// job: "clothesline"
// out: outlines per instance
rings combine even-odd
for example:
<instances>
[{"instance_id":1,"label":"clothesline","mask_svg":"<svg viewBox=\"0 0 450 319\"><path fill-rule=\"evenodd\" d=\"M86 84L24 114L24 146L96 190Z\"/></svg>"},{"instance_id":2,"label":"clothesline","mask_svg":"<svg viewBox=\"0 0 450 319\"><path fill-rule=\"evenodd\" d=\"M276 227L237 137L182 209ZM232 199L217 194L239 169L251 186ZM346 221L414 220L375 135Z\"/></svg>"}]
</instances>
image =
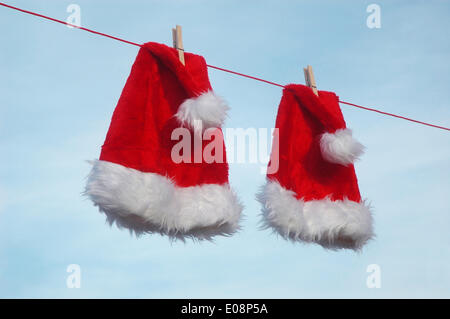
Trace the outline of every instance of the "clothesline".
<instances>
[{"instance_id":1,"label":"clothesline","mask_svg":"<svg viewBox=\"0 0 450 319\"><path fill-rule=\"evenodd\" d=\"M23 9L16 7L0 2L0 5L8 8L49 20L55 22L76 28L85 31L115 40L132 45L139 47L142 47L142 44L137 43L107 34L83 27L79 26L57 19L34 12ZM445 127L421 121L395 114L386 112L380 110L359 105L339 100L340 103L343 104L374 112L393 117L424 125L444 130L450 131L450 128ZM246 74L238 72L208 64L207 67L244 77L265 83L283 88L285 87L284 85Z\"/></svg>"}]
</instances>

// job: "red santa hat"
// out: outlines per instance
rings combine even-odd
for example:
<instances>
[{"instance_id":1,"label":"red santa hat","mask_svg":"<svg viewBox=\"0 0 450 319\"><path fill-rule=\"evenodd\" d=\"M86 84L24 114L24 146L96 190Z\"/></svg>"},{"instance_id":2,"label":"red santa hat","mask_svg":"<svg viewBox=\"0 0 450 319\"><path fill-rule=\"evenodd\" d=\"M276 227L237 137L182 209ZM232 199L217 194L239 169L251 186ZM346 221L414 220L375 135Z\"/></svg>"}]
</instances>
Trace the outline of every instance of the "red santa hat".
<instances>
[{"instance_id":1,"label":"red santa hat","mask_svg":"<svg viewBox=\"0 0 450 319\"><path fill-rule=\"evenodd\" d=\"M276 128L271 161L278 160L278 171L268 172L266 184L257 196L263 207L263 220L266 227L272 228L284 237L295 241L314 242L331 249L346 248L358 250L373 236L371 211L361 198L353 163L363 151L363 146L353 138L351 130L347 128L338 103L338 97L332 92L319 91L319 96L315 95L310 88L302 85L289 85L284 89L276 121Z\"/></svg>"},{"instance_id":2,"label":"red santa hat","mask_svg":"<svg viewBox=\"0 0 450 319\"><path fill-rule=\"evenodd\" d=\"M175 142L171 137L175 129L184 127L192 131L192 141L198 132L209 128L214 130L222 136L221 126L225 120L228 107L224 100L213 92L208 78L206 62L203 57L185 52L185 66L180 62L176 49L157 43L146 43L140 50L135 61L112 118L110 127L100 154L100 159L93 162L93 167L88 178L85 193L106 216L110 224L116 223L120 227L125 227L138 234L155 232L168 235L173 238L186 238L209 239L216 235L229 235L235 232L239 227L242 206L228 183L228 168L223 140L219 140L224 161L208 163L203 160L199 163L194 161L175 162L172 158L172 149ZM208 142L203 140L200 144L202 152Z\"/></svg>"}]
</instances>

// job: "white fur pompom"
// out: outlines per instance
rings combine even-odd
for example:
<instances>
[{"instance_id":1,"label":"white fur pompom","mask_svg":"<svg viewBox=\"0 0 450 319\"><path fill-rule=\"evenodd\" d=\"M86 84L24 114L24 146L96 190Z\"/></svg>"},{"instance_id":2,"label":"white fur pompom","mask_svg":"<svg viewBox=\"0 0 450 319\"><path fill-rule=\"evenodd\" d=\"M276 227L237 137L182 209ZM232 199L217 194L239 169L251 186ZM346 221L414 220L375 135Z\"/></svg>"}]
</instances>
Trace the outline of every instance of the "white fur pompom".
<instances>
[{"instance_id":1,"label":"white fur pompom","mask_svg":"<svg viewBox=\"0 0 450 319\"><path fill-rule=\"evenodd\" d=\"M352 131L346 128L337 130L334 134L325 133L321 136L320 143L321 152L324 159L332 163L340 164L345 166L355 162L364 151L364 146L352 137Z\"/></svg>"},{"instance_id":2,"label":"white fur pompom","mask_svg":"<svg viewBox=\"0 0 450 319\"><path fill-rule=\"evenodd\" d=\"M178 111L175 115L182 124L186 124L193 128L197 131L201 128L205 129L213 127L221 127L226 118L229 108L226 102L212 91L207 91L199 96L185 100L179 107Z\"/></svg>"}]
</instances>

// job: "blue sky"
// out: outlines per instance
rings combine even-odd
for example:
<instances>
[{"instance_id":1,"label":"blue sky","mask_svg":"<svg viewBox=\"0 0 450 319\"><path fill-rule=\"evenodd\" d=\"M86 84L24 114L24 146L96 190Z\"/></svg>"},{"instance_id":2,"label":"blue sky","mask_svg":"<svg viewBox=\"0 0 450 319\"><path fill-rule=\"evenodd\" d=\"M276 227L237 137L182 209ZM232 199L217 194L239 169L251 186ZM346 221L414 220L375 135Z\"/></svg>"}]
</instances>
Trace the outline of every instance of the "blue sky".
<instances>
[{"instance_id":1,"label":"blue sky","mask_svg":"<svg viewBox=\"0 0 450 319\"><path fill-rule=\"evenodd\" d=\"M450 277L450 133L342 105L347 124L368 150L356 167L362 195L370 200L374 208L376 238L359 254L348 251L331 252L314 245L291 244L265 230L258 230L259 205L253 198L264 178L256 164L231 164L231 182L245 204L243 230L232 238L221 238L212 243L173 243L161 236L132 237L125 231L107 227L103 216L81 194L90 167L84 160L98 158L111 116L137 52L137 48L0 7L0 71L0 291L0 297L63 298L96 297L178 298L223 297L309 298L449 297ZM447 32L450 28L450 5L444 1L205 1L11 1L7 3L62 19L67 18L66 7L73 2L81 5L81 25L141 43L151 41L171 44L171 28L176 24L182 25L185 50L204 56L209 63L283 83L304 83L302 67L312 64L319 88L336 92L342 100L373 107L450 127L450 43ZM232 107L226 127L273 127L281 92L279 88L210 69L211 85ZM81 289L66 288L66 266L77 263L81 268ZM381 29L370 29L366 27L367 5L377 3L381 8ZM367 267L377 263L381 270L381 289L366 288Z\"/></svg>"}]
</instances>

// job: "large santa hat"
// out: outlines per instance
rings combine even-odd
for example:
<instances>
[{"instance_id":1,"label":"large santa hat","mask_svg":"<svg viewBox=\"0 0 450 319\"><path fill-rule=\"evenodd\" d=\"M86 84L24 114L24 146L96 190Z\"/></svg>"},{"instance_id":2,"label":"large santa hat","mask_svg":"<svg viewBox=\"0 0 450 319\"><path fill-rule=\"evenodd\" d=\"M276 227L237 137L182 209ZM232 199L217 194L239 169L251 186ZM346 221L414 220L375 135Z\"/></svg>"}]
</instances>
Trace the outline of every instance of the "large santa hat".
<instances>
[{"instance_id":1,"label":"large santa hat","mask_svg":"<svg viewBox=\"0 0 450 319\"><path fill-rule=\"evenodd\" d=\"M238 230L242 207L228 183L228 169L223 138L217 139L224 161L209 162L192 160L179 162L172 159L172 151L177 140L172 140L174 129L185 128L192 132L191 142L207 129L217 131L209 136L222 137L221 126L225 119L228 107L224 101L213 92L208 78L206 62L203 57L185 52L185 65L179 62L177 50L158 43L146 43L139 51L112 118L111 124L101 151L100 159L95 161L87 182L85 193L106 216L108 221L137 233L155 232L183 239L187 237L207 240L216 235L229 235ZM209 141L202 140L200 144L200 151L204 150Z\"/></svg>"},{"instance_id":2,"label":"large santa hat","mask_svg":"<svg viewBox=\"0 0 450 319\"><path fill-rule=\"evenodd\" d=\"M315 95L310 88L302 85L289 85L284 89L277 116L274 143L271 156L271 162L278 161L278 171L268 172L266 184L257 196L263 207L263 216L264 226L272 228L284 237L295 241L314 242L331 249L346 248L358 250L373 236L371 211L361 198L353 163L363 151L363 146L353 138L351 130L347 128L338 103L338 97L332 92L319 91L319 96Z\"/></svg>"}]
</instances>

